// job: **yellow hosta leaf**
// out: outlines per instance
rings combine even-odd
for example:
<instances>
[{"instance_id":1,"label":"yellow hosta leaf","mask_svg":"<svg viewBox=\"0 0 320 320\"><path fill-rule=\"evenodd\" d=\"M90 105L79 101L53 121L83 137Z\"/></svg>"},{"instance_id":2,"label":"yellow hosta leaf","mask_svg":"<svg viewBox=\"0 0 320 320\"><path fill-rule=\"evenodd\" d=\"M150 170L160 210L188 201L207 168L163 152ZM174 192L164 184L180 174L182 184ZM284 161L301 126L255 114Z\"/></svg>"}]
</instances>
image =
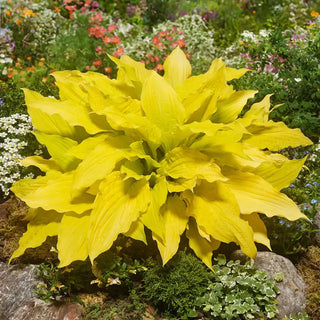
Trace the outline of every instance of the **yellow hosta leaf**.
<instances>
[{"instance_id":1,"label":"yellow hosta leaf","mask_svg":"<svg viewBox=\"0 0 320 320\"><path fill-rule=\"evenodd\" d=\"M43 159L42 157L38 156L32 156L25 158L19 162L24 166L34 166L38 167L41 171L46 172L50 170L60 171L61 169L60 167L54 160L50 159Z\"/></svg>"},{"instance_id":2,"label":"yellow hosta leaf","mask_svg":"<svg viewBox=\"0 0 320 320\"><path fill-rule=\"evenodd\" d=\"M9 261L20 256L24 253L26 249L31 248L35 248L39 246L46 240L48 236L54 236L58 234L59 227L63 214L53 211L46 211L40 208L33 210L32 214L33 218L28 224L27 230L22 236L19 241L19 246L17 250L13 253Z\"/></svg>"},{"instance_id":3,"label":"yellow hosta leaf","mask_svg":"<svg viewBox=\"0 0 320 320\"><path fill-rule=\"evenodd\" d=\"M136 114L126 114L119 112L116 110L108 110L108 121L114 130L123 131L127 134L126 135L136 140L144 140L157 147L161 144L161 132L159 128L145 117L140 116Z\"/></svg>"},{"instance_id":4,"label":"yellow hosta leaf","mask_svg":"<svg viewBox=\"0 0 320 320\"><path fill-rule=\"evenodd\" d=\"M191 74L191 65L183 51L177 46L166 59L164 63L164 72L165 70L164 79L165 79L170 83L172 87L175 87L181 85Z\"/></svg>"},{"instance_id":5,"label":"yellow hosta leaf","mask_svg":"<svg viewBox=\"0 0 320 320\"><path fill-rule=\"evenodd\" d=\"M47 99L45 107L55 105L57 100L49 98L45 98L38 93L31 91L27 89L24 89L25 101L27 105L28 112L32 119L32 123L34 128L42 132L49 134L58 134L62 136L69 137L71 138L76 136L77 130L65 120L58 114L52 114L48 112L41 101L44 101L41 99ZM40 104L38 101L39 98Z\"/></svg>"},{"instance_id":6,"label":"yellow hosta leaf","mask_svg":"<svg viewBox=\"0 0 320 320\"><path fill-rule=\"evenodd\" d=\"M213 238L226 243L234 242L240 245L241 250L247 255L254 258L256 254L256 248L253 239L253 232L248 223L240 218L240 211L237 203L231 191L221 182L210 183L203 181L200 185L196 187L193 194L189 192L185 192L183 196L186 200L188 204L188 214L194 217L199 228L203 230Z\"/></svg>"},{"instance_id":7,"label":"yellow hosta leaf","mask_svg":"<svg viewBox=\"0 0 320 320\"><path fill-rule=\"evenodd\" d=\"M60 224L58 235L57 249L58 251L58 257L60 261L59 268L69 265L72 262L78 260L84 261L88 256L88 232L90 216L90 212L81 215L71 212L67 212L63 217Z\"/></svg>"},{"instance_id":8,"label":"yellow hosta leaf","mask_svg":"<svg viewBox=\"0 0 320 320\"><path fill-rule=\"evenodd\" d=\"M264 149L267 148L272 151L276 151L280 150L289 146L294 147L312 145L312 141L305 136L303 134L300 129L291 129L286 126L283 122L273 122L271 120L263 124L253 124L247 127L247 129L252 135L243 138L243 141L252 145L260 149Z\"/></svg>"},{"instance_id":9,"label":"yellow hosta leaf","mask_svg":"<svg viewBox=\"0 0 320 320\"><path fill-rule=\"evenodd\" d=\"M302 168L307 157L300 159L288 160L284 157L283 163L279 166L272 162L264 162L252 172L261 177L268 182L278 191L284 188L289 186L294 180L297 176Z\"/></svg>"},{"instance_id":10,"label":"yellow hosta leaf","mask_svg":"<svg viewBox=\"0 0 320 320\"><path fill-rule=\"evenodd\" d=\"M252 229L254 234L254 241L260 243L264 245L269 249L271 250L270 240L268 239L266 226L257 213L251 213L253 214L245 215L241 215L242 220L248 221L248 222Z\"/></svg>"},{"instance_id":11,"label":"yellow hosta leaf","mask_svg":"<svg viewBox=\"0 0 320 320\"><path fill-rule=\"evenodd\" d=\"M175 179L183 178L186 179L192 179L197 176L200 179L205 179L211 182L218 180L226 180L223 176L219 167L214 163L204 154L196 150L191 149L187 148L178 147L167 153L165 159L161 163L161 168L157 170L160 173L171 177Z\"/></svg>"},{"instance_id":12,"label":"yellow hosta leaf","mask_svg":"<svg viewBox=\"0 0 320 320\"><path fill-rule=\"evenodd\" d=\"M268 119L270 111L270 99L272 95L269 94L264 97L260 102L253 104L243 117L243 121L248 121L249 123L255 121L262 122L264 123L268 121Z\"/></svg>"},{"instance_id":13,"label":"yellow hosta leaf","mask_svg":"<svg viewBox=\"0 0 320 320\"><path fill-rule=\"evenodd\" d=\"M229 123L236 120L246 103L248 99L252 98L258 91L246 90L248 91L236 91L227 98L223 100L219 100L216 105L217 111L212 115L211 120L217 123Z\"/></svg>"},{"instance_id":14,"label":"yellow hosta leaf","mask_svg":"<svg viewBox=\"0 0 320 320\"><path fill-rule=\"evenodd\" d=\"M162 243L157 234L153 234L154 241L156 240L160 254L162 259L163 265L165 264L174 256L178 249L180 241L180 237L186 228L188 220L188 216L186 214L186 207L183 201L179 197L178 195L168 196L166 203L161 207L160 215L161 214L163 221L162 227L164 236L164 242Z\"/></svg>"},{"instance_id":15,"label":"yellow hosta leaf","mask_svg":"<svg viewBox=\"0 0 320 320\"><path fill-rule=\"evenodd\" d=\"M164 235L164 231L163 227L164 223L162 216L160 214L160 209L162 205L166 202L168 192L165 180L162 176L156 183L153 188L150 189L150 204L146 212L141 215L140 219L145 226L152 231L153 235L156 235L158 240L163 244L165 240Z\"/></svg>"},{"instance_id":16,"label":"yellow hosta leaf","mask_svg":"<svg viewBox=\"0 0 320 320\"><path fill-rule=\"evenodd\" d=\"M83 104L79 104L75 101L71 100L58 100L51 98L44 97L37 93L31 91L27 89L24 89L25 97L28 108L28 112L32 111L31 117L34 118L34 112L40 111L44 113L50 117L52 122L54 118L53 115L57 115L56 117L57 119L61 118L65 121L54 121L54 125L60 130L57 132L48 132L49 129L45 129L42 124L36 125L39 123L35 123L35 128L45 133L57 134L61 134L62 129L66 130L68 126L80 126L84 128L89 134L93 134L101 132L106 131L107 125L106 121L102 124L94 121L94 118L90 117L89 113L91 110ZM65 126L65 122L67 123Z\"/></svg>"},{"instance_id":17,"label":"yellow hosta leaf","mask_svg":"<svg viewBox=\"0 0 320 320\"><path fill-rule=\"evenodd\" d=\"M16 182L11 189L17 196L27 203L28 206L32 208L42 208L45 210L54 210L60 212L64 212L73 211L77 213L82 213L92 208L93 204L93 195L85 194L79 199L72 201L71 194L71 190L73 179L73 172L70 172L63 174L56 172L53 177L47 174L44 178L40 176L35 179L24 179Z\"/></svg>"},{"instance_id":18,"label":"yellow hosta leaf","mask_svg":"<svg viewBox=\"0 0 320 320\"><path fill-rule=\"evenodd\" d=\"M100 191L96 198L90 218L89 237L89 254L91 262L99 255L110 248L120 233L124 233L128 232L132 223L138 219L140 215L146 211L150 202L150 194L148 182L142 179L138 181L130 179L124 181L122 175L118 172L113 172L103 180L100 186Z\"/></svg>"},{"instance_id":19,"label":"yellow hosta leaf","mask_svg":"<svg viewBox=\"0 0 320 320\"><path fill-rule=\"evenodd\" d=\"M82 88L84 88L81 84L69 81L68 82L68 78L67 81L61 80L63 81L56 80L56 85L58 86L59 90L59 96L62 102L63 101L74 101L74 102L78 107L80 106L84 106L87 104L88 100L88 96L87 91Z\"/></svg>"},{"instance_id":20,"label":"yellow hosta leaf","mask_svg":"<svg viewBox=\"0 0 320 320\"><path fill-rule=\"evenodd\" d=\"M80 161L76 158L69 152L70 148L78 145L78 143L70 138L64 137L57 135L49 135L44 133L38 132L34 132L34 134L40 143L46 145L48 151L52 158L59 166L62 170L64 172L72 170L76 168Z\"/></svg>"},{"instance_id":21,"label":"yellow hosta leaf","mask_svg":"<svg viewBox=\"0 0 320 320\"><path fill-rule=\"evenodd\" d=\"M229 173L224 172L229 179L225 184L231 189L239 204L241 213L247 214L255 212L265 213L268 217L277 216L284 217L290 220L296 220L300 218L305 218L295 203L285 195L279 192L269 183L262 178L251 173L234 171Z\"/></svg>"},{"instance_id":22,"label":"yellow hosta leaf","mask_svg":"<svg viewBox=\"0 0 320 320\"><path fill-rule=\"evenodd\" d=\"M250 71L251 70L243 68L239 69L236 69L227 67L226 70L226 80L229 81L234 79L238 79L243 76L246 72Z\"/></svg>"},{"instance_id":23,"label":"yellow hosta leaf","mask_svg":"<svg viewBox=\"0 0 320 320\"><path fill-rule=\"evenodd\" d=\"M97 181L105 177L114 170L115 166L120 160L125 159L131 151L124 149L129 146L130 141L127 137L123 136L117 136L103 141L94 148L80 164L74 173L74 178L72 190L73 197L76 197L82 194L86 189ZM122 150L121 147L125 147Z\"/></svg>"},{"instance_id":24,"label":"yellow hosta leaf","mask_svg":"<svg viewBox=\"0 0 320 320\"><path fill-rule=\"evenodd\" d=\"M208 267L208 268L212 269L212 258L213 250L214 250L218 249L220 245L219 241L213 239L209 241L202 237L199 232L197 225L194 219L190 219L189 222L188 226L189 226L187 230L186 235L189 240L189 245L190 247L195 253Z\"/></svg>"},{"instance_id":25,"label":"yellow hosta leaf","mask_svg":"<svg viewBox=\"0 0 320 320\"><path fill-rule=\"evenodd\" d=\"M138 82L142 83L150 76L151 72L150 70L145 69L145 64L138 62L135 61L128 56L126 55L122 55L120 59L120 60L113 57L109 56L111 60L117 64L119 68L121 68L125 69L125 71L130 80L135 81L133 82Z\"/></svg>"},{"instance_id":26,"label":"yellow hosta leaf","mask_svg":"<svg viewBox=\"0 0 320 320\"><path fill-rule=\"evenodd\" d=\"M161 129L165 131L171 130L182 124L185 119L185 111L183 105L182 105L178 95L168 82L155 72L152 72L151 76L144 82L141 95L141 100L142 108L147 118Z\"/></svg>"},{"instance_id":27,"label":"yellow hosta leaf","mask_svg":"<svg viewBox=\"0 0 320 320\"><path fill-rule=\"evenodd\" d=\"M137 220L132 223L129 230L125 233L124 234L125 236L130 237L135 240L141 241L147 245L147 242L145 233L144 229L144 225L141 221Z\"/></svg>"},{"instance_id":28,"label":"yellow hosta leaf","mask_svg":"<svg viewBox=\"0 0 320 320\"><path fill-rule=\"evenodd\" d=\"M69 150L70 153L77 158L82 160L86 158L91 151L98 145L102 143L108 138L112 137L112 135L104 134L99 134L95 136L87 138L77 145L73 147Z\"/></svg>"},{"instance_id":29,"label":"yellow hosta leaf","mask_svg":"<svg viewBox=\"0 0 320 320\"><path fill-rule=\"evenodd\" d=\"M191 179L180 178L176 179L170 179L170 177L167 181L167 186L168 190L170 193L177 192L181 192L187 190L193 190L193 189L196 185L197 181L197 177L195 177Z\"/></svg>"}]
</instances>

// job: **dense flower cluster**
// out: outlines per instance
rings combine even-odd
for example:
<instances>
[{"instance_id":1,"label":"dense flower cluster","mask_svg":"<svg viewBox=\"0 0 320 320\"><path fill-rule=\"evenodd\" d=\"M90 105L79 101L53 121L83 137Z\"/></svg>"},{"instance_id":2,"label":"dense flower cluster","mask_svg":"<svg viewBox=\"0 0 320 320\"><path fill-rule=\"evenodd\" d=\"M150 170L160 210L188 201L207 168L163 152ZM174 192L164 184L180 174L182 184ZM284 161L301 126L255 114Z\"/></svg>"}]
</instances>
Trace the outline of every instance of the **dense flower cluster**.
<instances>
[{"instance_id":1,"label":"dense flower cluster","mask_svg":"<svg viewBox=\"0 0 320 320\"><path fill-rule=\"evenodd\" d=\"M28 133L29 133L32 128L31 120L28 115L18 114L14 114L9 117L0 118L0 192L7 196L9 195L9 190L13 182L17 181L24 176L21 172L22 166L18 159L23 159L22 152L27 146L27 142L23 140ZM33 177L33 174L29 174L23 177Z\"/></svg>"}]
</instances>

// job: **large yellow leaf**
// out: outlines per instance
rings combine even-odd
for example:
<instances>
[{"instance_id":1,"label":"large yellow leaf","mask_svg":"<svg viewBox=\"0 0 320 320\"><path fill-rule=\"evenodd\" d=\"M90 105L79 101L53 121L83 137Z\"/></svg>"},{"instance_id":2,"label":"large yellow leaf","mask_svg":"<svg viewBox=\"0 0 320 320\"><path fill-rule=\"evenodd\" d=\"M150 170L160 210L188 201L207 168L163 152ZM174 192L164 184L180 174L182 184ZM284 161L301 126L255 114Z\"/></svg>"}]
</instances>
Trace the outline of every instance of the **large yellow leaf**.
<instances>
[{"instance_id":1,"label":"large yellow leaf","mask_svg":"<svg viewBox=\"0 0 320 320\"><path fill-rule=\"evenodd\" d=\"M51 170L60 171L61 169L60 167L54 160L50 159L43 159L42 157L38 156L32 156L25 158L19 162L24 166L34 166L38 167L41 171L46 172Z\"/></svg>"},{"instance_id":2,"label":"large yellow leaf","mask_svg":"<svg viewBox=\"0 0 320 320\"><path fill-rule=\"evenodd\" d=\"M177 192L181 192L187 190L193 190L193 189L196 185L197 181L197 177L195 177L191 179L180 178L176 179L172 179L169 177L168 176L167 182L167 186L168 190L170 193Z\"/></svg>"},{"instance_id":3,"label":"large yellow leaf","mask_svg":"<svg viewBox=\"0 0 320 320\"><path fill-rule=\"evenodd\" d=\"M62 102L63 101L73 101L77 106L80 109L79 107L82 106L84 107L88 102L88 96L87 92L84 88L84 86L80 84L73 81L72 82L67 79L66 80L68 81L62 80L63 81L56 80L56 85L58 86L59 90L59 96Z\"/></svg>"},{"instance_id":4,"label":"large yellow leaf","mask_svg":"<svg viewBox=\"0 0 320 320\"><path fill-rule=\"evenodd\" d=\"M188 214L194 217L199 228L203 230L213 238L226 243L234 242L240 245L241 250L247 255L254 258L256 254L256 248L253 239L253 232L248 223L240 218L240 211L237 203L231 191L221 182L210 183L203 181L200 185L196 187L193 194L190 192L185 192L183 196L188 204Z\"/></svg>"},{"instance_id":5,"label":"large yellow leaf","mask_svg":"<svg viewBox=\"0 0 320 320\"><path fill-rule=\"evenodd\" d=\"M72 147L79 145L77 142L69 138L56 135L50 135L40 132L33 132L39 142L44 145L45 145L48 151L52 158L59 166L62 170L64 172L72 170L76 168L80 161L72 155L69 151Z\"/></svg>"},{"instance_id":6,"label":"large yellow leaf","mask_svg":"<svg viewBox=\"0 0 320 320\"><path fill-rule=\"evenodd\" d=\"M91 151L98 145L108 138L114 136L114 135L103 134L99 134L92 137L90 137L84 140L76 146L72 147L69 151L71 154L77 158L82 160L86 158Z\"/></svg>"},{"instance_id":7,"label":"large yellow leaf","mask_svg":"<svg viewBox=\"0 0 320 320\"><path fill-rule=\"evenodd\" d=\"M201 236L198 229L197 225L194 219L190 218L188 225L187 232L186 230L186 235L189 240L189 245L190 247L195 253L208 267L208 268L212 269L212 258L213 250L215 250L219 248L220 244L220 242L214 239L210 239L210 241L209 241Z\"/></svg>"},{"instance_id":8,"label":"large yellow leaf","mask_svg":"<svg viewBox=\"0 0 320 320\"><path fill-rule=\"evenodd\" d=\"M248 99L252 98L258 91L246 90L248 91L236 91L230 96L226 99L217 101L217 111L212 115L211 120L218 123L229 123L236 120L246 103Z\"/></svg>"},{"instance_id":9,"label":"large yellow leaf","mask_svg":"<svg viewBox=\"0 0 320 320\"><path fill-rule=\"evenodd\" d=\"M297 176L302 168L307 157L300 159L288 160L284 156L284 160L280 166L275 163L270 161L268 162L264 162L252 172L261 177L265 180L269 182L277 191L279 191L284 188L289 186L294 180Z\"/></svg>"},{"instance_id":10,"label":"large yellow leaf","mask_svg":"<svg viewBox=\"0 0 320 320\"><path fill-rule=\"evenodd\" d=\"M71 198L71 190L73 179L73 172L62 174L55 171L53 177L47 174L44 178L40 176L35 179L24 179L16 182L11 189L17 196L27 203L28 206L32 208L42 208L45 210L54 210L60 212L64 212L73 211L77 213L82 213L92 208L94 196L87 194L83 194L81 198L73 201Z\"/></svg>"},{"instance_id":11,"label":"large yellow leaf","mask_svg":"<svg viewBox=\"0 0 320 320\"><path fill-rule=\"evenodd\" d=\"M80 164L75 171L74 175L74 179L72 189L72 194L74 198L82 194L86 189L97 181L104 178L106 176L111 172L112 172L116 165L119 161L126 158L130 154L130 150L126 149L131 141L125 136L117 136L103 141L94 148Z\"/></svg>"},{"instance_id":12,"label":"large yellow leaf","mask_svg":"<svg viewBox=\"0 0 320 320\"><path fill-rule=\"evenodd\" d=\"M150 202L150 195L149 186L146 180L135 181L134 179L129 179L124 181L122 175L118 172L113 172L103 180L100 186L100 191L97 196L94 205L90 218L89 237L89 255L92 262L98 255L110 248L120 233L124 233L128 232L132 223L138 219L140 215L146 211Z\"/></svg>"},{"instance_id":13,"label":"large yellow leaf","mask_svg":"<svg viewBox=\"0 0 320 320\"><path fill-rule=\"evenodd\" d=\"M144 224L139 220L135 220L131 225L129 229L126 233L124 233L125 236L130 237L135 240L141 241L145 244L147 245L147 241L144 229Z\"/></svg>"},{"instance_id":14,"label":"large yellow leaf","mask_svg":"<svg viewBox=\"0 0 320 320\"><path fill-rule=\"evenodd\" d=\"M153 188L150 188L150 204L146 212L141 215L140 219L145 226L152 231L153 235L156 235L160 242L164 244L165 239L164 236L164 231L163 227L164 223L162 215L160 215L160 209L162 205L166 202L168 193L166 184L164 176L156 182Z\"/></svg>"},{"instance_id":15,"label":"large yellow leaf","mask_svg":"<svg viewBox=\"0 0 320 320\"><path fill-rule=\"evenodd\" d=\"M252 135L243 138L243 142L253 145L258 148L263 149L267 148L272 151L276 151L280 150L289 146L294 147L312 145L312 141L305 136L303 134L300 129L291 129L286 126L283 122L273 122L271 120L265 123L256 123L252 124L246 128Z\"/></svg>"},{"instance_id":16,"label":"large yellow leaf","mask_svg":"<svg viewBox=\"0 0 320 320\"><path fill-rule=\"evenodd\" d=\"M161 132L159 128L153 123L145 117L140 116L136 114L125 114L114 109L109 108L107 115L108 121L113 129L120 131L124 131L126 135L130 137L135 140L141 140L147 141L154 146L157 147L161 144Z\"/></svg>"},{"instance_id":17,"label":"large yellow leaf","mask_svg":"<svg viewBox=\"0 0 320 320\"><path fill-rule=\"evenodd\" d=\"M260 243L264 245L269 249L271 250L271 247L269 239L268 239L266 226L257 213L251 213L253 214L245 215L241 215L241 218L246 221L248 221L249 224L253 230L254 236L254 241Z\"/></svg>"},{"instance_id":18,"label":"large yellow leaf","mask_svg":"<svg viewBox=\"0 0 320 320\"><path fill-rule=\"evenodd\" d=\"M172 87L175 87L181 85L191 74L191 65L183 51L177 46L166 59L164 63L164 72L165 70L164 79L165 79L170 83Z\"/></svg>"},{"instance_id":19,"label":"large yellow leaf","mask_svg":"<svg viewBox=\"0 0 320 320\"><path fill-rule=\"evenodd\" d=\"M218 180L227 180L223 176L219 167L214 163L204 154L196 150L191 149L187 148L178 147L167 153L163 161L161 161L161 167L157 170L160 174L169 176L175 179L181 178L190 179L197 177L201 179L205 179L211 182Z\"/></svg>"},{"instance_id":20,"label":"large yellow leaf","mask_svg":"<svg viewBox=\"0 0 320 320\"><path fill-rule=\"evenodd\" d=\"M227 67L226 70L226 80L229 81L235 79L237 79L243 76L246 72L251 71L248 69L243 68L239 69L236 69Z\"/></svg>"},{"instance_id":21,"label":"large yellow leaf","mask_svg":"<svg viewBox=\"0 0 320 320\"><path fill-rule=\"evenodd\" d=\"M285 195L276 190L272 185L259 176L246 172L235 171L228 173L224 172L229 179L225 184L231 189L239 204L241 213L248 214L255 212L265 213L268 217L275 216L279 216L284 217L290 220L294 220L305 217L294 202Z\"/></svg>"},{"instance_id":22,"label":"large yellow leaf","mask_svg":"<svg viewBox=\"0 0 320 320\"><path fill-rule=\"evenodd\" d=\"M27 89L24 89L25 97L28 110L32 112L31 116L33 120L34 113L39 110L52 118L53 115L57 115L67 122L68 125L76 126L80 126L84 128L89 134L94 134L100 132L106 131L107 127L106 121L103 123L95 122L93 117L90 117L89 111L91 111L85 104L80 104L76 101L70 100L58 100L51 98L45 97L35 92L31 91ZM55 121L54 123L60 130L66 126L63 121L56 123ZM40 129L43 127L40 123L40 128L36 126L37 122L35 126L38 130L45 132L45 133L60 134L60 132L47 132L46 129L42 130Z\"/></svg>"},{"instance_id":23,"label":"large yellow leaf","mask_svg":"<svg viewBox=\"0 0 320 320\"><path fill-rule=\"evenodd\" d=\"M183 201L179 197L178 195L168 196L166 203L161 207L160 213L162 217L163 221L162 227L164 236L164 241L163 243L157 234L153 234L153 237L156 241L159 249L163 264L164 265L174 256L178 249L180 241L180 237L186 228L188 220L188 216L186 214L186 207Z\"/></svg>"},{"instance_id":24,"label":"large yellow leaf","mask_svg":"<svg viewBox=\"0 0 320 320\"><path fill-rule=\"evenodd\" d=\"M19 246L17 250L13 253L9 261L20 256L24 253L27 248L34 248L39 246L46 240L48 236L54 236L58 234L59 227L63 214L53 211L46 211L40 208L36 209L31 209L33 218L28 224L27 230L22 236L19 241Z\"/></svg>"},{"instance_id":25,"label":"large yellow leaf","mask_svg":"<svg viewBox=\"0 0 320 320\"><path fill-rule=\"evenodd\" d=\"M39 104L37 100L44 98L39 94L24 88L25 99L29 115L31 116L32 120L33 127L38 130L45 133L52 134L57 134L63 136L72 138L77 135L77 130L65 120L58 114L51 114L46 111L48 110L43 110L43 104ZM50 100L46 102L50 104L48 106L56 104L55 100L50 98L45 98Z\"/></svg>"},{"instance_id":26,"label":"large yellow leaf","mask_svg":"<svg viewBox=\"0 0 320 320\"><path fill-rule=\"evenodd\" d=\"M57 249L58 251L58 257L60 261L59 267L63 267L68 265L72 262L78 260L85 260L88 256L88 230L89 226L90 212L85 213L81 215L71 212L67 212L63 217L60 224L58 235Z\"/></svg>"},{"instance_id":27,"label":"large yellow leaf","mask_svg":"<svg viewBox=\"0 0 320 320\"><path fill-rule=\"evenodd\" d=\"M141 100L142 108L147 118L161 129L165 131L169 131L182 124L185 119L185 111L183 105L182 105L178 95L168 82L155 72L152 72L151 76L144 82L141 95Z\"/></svg>"}]
</instances>

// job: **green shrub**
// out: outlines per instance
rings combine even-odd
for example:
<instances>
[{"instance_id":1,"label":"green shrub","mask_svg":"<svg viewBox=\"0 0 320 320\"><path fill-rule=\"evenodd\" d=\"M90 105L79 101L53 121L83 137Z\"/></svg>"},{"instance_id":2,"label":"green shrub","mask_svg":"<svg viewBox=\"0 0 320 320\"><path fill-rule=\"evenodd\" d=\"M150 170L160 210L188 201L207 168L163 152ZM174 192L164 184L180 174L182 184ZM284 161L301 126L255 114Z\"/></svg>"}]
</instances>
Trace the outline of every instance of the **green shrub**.
<instances>
[{"instance_id":1,"label":"green shrub","mask_svg":"<svg viewBox=\"0 0 320 320\"><path fill-rule=\"evenodd\" d=\"M205 292L210 278L210 274L204 265L198 259L191 255L183 252L178 252L163 268L159 263L147 271L144 278L144 297L151 301L156 306L160 312L166 313L167 315L178 316L196 315L194 308L196 298L202 296Z\"/></svg>"}]
</instances>

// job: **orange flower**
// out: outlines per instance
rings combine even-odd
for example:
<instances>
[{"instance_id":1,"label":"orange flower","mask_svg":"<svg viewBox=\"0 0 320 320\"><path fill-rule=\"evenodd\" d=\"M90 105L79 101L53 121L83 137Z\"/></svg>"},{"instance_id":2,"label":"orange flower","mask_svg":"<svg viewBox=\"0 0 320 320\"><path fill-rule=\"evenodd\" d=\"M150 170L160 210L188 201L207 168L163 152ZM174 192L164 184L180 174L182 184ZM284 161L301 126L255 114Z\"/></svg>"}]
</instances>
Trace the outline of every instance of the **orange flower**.
<instances>
[{"instance_id":1,"label":"orange flower","mask_svg":"<svg viewBox=\"0 0 320 320\"><path fill-rule=\"evenodd\" d=\"M310 14L312 17L317 18L319 16L319 12L313 10Z\"/></svg>"},{"instance_id":2,"label":"orange flower","mask_svg":"<svg viewBox=\"0 0 320 320\"><path fill-rule=\"evenodd\" d=\"M45 78L44 76L42 79L42 82L46 82L47 80L46 76Z\"/></svg>"},{"instance_id":3,"label":"orange flower","mask_svg":"<svg viewBox=\"0 0 320 320\"><path fill-rule=\"evenodd\" d=\"M6 14L9 16L11 16L11 11L10 10L6 10Z\"/></svg>"},{"instance_id":4,"label":"orange flower","mask_svg":"<svg viewBox=\"0 0 320 320\"><path fill-rule=\"evenodd\" d=\"M254 14L256 14L256 11L254 10L251 12Z\"/></svg>"},{"instance_id":5,"label":"orange flower","mask_svg":"<svg viewBox=\"0 0 320 320\"><path fill-rule=\"evenodd\" d=\"M29 56L25 59L30 60L31 60L31 56Z\"/></svg>"},{"instance_id":6,"label":"orange flower","mask_svg":"<svg viewBox=\"0 0 320 320\"><path fill-rule=\"evenodd\" d=\"M13 73L10 72L10 74L9 72L7 76L10 80L13 76Z\"/></svg>"},{"instance_id":7,"label":"orange flower","mask_svg":"<svg viewBox=\"0 0 320 320\"><path fill-rule=\"evenodd\" d=\"M39 59L41 60L39 61L45 61L45 58L43 57Z\"/></svg>"},{"instance_id":8,"label":"orange flower","mask_svg":"<svg viewBox=\"0 0 320 320\"><path fill-rule=\"evenodd\" d=\"M16 20L16 24L19 25L20 25L22 21L18 18Z\"/></svg>"},{"instance_id":9,"label":"orange flower","mask_svg":"<svg viewBox=\"0 0 320 320\"><path fill-rule=\"evenodd\" d=\"M157 64L155 68L155 70L159 70L160 71L164 69L162 64Z\"/></svg>"},{"instance_id":10,"label":"orange flower","mask_svg":"<svg viewBox=\"0 0 320 320\"><path fill-rule=\"evenodd\" d=\"M179 47L182 48L185 46L185 39L183 38L184 39L180 39L178 42Z\"/></svg>"},{"instance_id":11,"label":"orange flower","mask_svg":"<svg viewBox=\"0 0 320 320\"><path fill-rule=\"evenodd\" d=\"M108 66L109 67L107 67L104 69L106 73L112 73L112 68Z\"/></svg>"},{"instance_id":12,"label":"orange flower","mask_svg":"<svg viewBox=\"0 0 320 320\"><path fill-rule=\"evenodd\" d=\"M60 8L56 7L54 11L55 12L60 12L61 11Z\"/></svg>"}]
</instances>

